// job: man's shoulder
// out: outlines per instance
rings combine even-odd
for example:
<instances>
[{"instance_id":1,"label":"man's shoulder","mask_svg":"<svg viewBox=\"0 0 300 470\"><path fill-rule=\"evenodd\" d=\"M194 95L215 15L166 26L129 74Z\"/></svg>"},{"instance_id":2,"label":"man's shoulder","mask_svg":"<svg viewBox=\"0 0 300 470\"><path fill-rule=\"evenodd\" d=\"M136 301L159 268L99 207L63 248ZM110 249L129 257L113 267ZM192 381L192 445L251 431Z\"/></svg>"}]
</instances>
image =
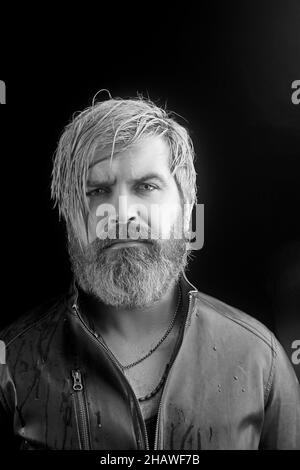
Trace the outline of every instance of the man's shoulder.
<instances>
[{"instance_id":1,"label":"man's shoulder","mask_svg":"<svg viewBox=\"0 0 300 470\"><path fill-rule=\"evenodd\" d=\"M49 327L49 321L53 324L57 319L57 317L61 312L64 307L66 295L59 295L51 298L24 313L14 321L3 328L0 332L0 340L4 342L7 348L17 340L22 339L27 335L32 335L34 329L44 329L45 327Z\"/></svg>"},{"instance_id":2,"label":"man's shoulder","mask_svg":"<svg viewBox=\"0 0 300 470\"><path fill-rule=\"evenodd\" d=\"M194 293L195 297L195 307L199 316L205 320L211 325L215 332L219 332L224 338L229 337L233 339L243 341L248 340L253 346L253 342L266 346L274 352L274 342L275 338L273 334L265 325L255 318L247 313L216 298L204 293L198 291Z\"/></svg>"}]
</instances>

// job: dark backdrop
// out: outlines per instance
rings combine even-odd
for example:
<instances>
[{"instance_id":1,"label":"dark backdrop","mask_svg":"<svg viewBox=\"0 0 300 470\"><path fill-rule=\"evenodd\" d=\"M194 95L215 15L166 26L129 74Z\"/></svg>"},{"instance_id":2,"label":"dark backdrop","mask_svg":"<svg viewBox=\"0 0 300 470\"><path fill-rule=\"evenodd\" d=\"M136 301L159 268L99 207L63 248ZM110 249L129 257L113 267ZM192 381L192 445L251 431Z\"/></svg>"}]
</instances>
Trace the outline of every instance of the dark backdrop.
<instances>
[{"instance_id":1,"label":"dark backdrop","mask_svg":"<svg viewBox=\"0 0 300 470\"><path fill-rule=\"evenodd\" d=\"M260 320L276 333L291 359L293 341L300 338L300 232L299 213L300 105L292 104L292 82L300 78L300 4L298 0L272 1L197 2L197 8L184 1L180 4L142 3L136 8L117 5L79 8L75 2L67 13L52 7L20 7L13 15L14 30L2 32L3 48L0 79L5 80L7 88L7 105L1 106L2 188L2 258L3 276L1 328L43 300L65 290L71 281L63 231L50 201L51 160L61 131L74 112L88 106L99 89L108 88L113 96L130 97L139 92L177 112L187 120L197 152L198 202L205 204L205 246L197 252L188 277L199 289L240 308ZM298 375L300 366L294 365Z\"/></svg>"}]
</instances>

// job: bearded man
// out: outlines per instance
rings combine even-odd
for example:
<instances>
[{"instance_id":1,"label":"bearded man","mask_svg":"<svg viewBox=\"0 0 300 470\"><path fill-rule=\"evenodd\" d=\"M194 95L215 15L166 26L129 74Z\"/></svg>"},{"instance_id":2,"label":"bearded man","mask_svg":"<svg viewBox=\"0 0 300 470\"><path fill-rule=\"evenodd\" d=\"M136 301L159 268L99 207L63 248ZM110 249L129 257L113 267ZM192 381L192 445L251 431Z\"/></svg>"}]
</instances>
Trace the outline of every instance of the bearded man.
<instances>
[{"instance_id":1,"label":"bearded man","mask_svg":"<svg viewBox=\"0 0 300 470\"><path fill-rule=\"evenodd\" d=\"M300 391L294 371L282 348L272 333L258 321L244 313L198 291L187 279L185 274L193 247L188 238L192 209L196 202L196 179L193 144L186 129L178 123L173 114L138 96L133 99L110 99L93 105L76 116L66 127L60 139L55 156L52 177L52 196L65 223L68 247L74 280L66 295L25 315L4 330L0 337L6 348L6 360L0 370L0 448L128 450L143 449L300 449Z\"/></svg>"}]
</instances>

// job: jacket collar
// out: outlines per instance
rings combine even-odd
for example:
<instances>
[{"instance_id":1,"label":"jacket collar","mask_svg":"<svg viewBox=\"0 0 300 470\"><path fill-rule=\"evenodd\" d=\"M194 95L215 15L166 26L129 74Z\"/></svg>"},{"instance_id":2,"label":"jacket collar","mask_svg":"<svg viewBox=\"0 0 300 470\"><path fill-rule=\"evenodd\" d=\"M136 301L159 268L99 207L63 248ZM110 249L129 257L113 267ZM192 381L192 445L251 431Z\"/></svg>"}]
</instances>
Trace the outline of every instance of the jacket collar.
<instances>
[{"instance_id":1,"label":"jacket collar","mask_svg":"<svg viewBox=\"0 0 300 470\"><path fill-rule=\"evenodd\" d=\"M179 281L181 284L182 291L183 295L183 299L184 297L191 296L199 291L198 290L188 279L186 275L185 271L182 271ZM68 304L72 307L78 303L79 289L77 284L75 278L73 278L68 292Z\"/></svg>"}]
</instances>

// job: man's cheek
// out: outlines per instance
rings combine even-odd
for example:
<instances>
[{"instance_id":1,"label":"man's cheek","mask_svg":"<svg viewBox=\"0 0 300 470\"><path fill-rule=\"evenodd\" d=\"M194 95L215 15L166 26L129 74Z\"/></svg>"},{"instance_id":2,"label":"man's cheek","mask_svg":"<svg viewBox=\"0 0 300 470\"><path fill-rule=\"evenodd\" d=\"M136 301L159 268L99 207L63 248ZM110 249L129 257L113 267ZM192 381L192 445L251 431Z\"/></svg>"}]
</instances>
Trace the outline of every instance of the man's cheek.
<instances>
[{"instance_id":1,"label":"man's cheek","mask_svg":"<svg viewBox=\"0 0 300 470\"><path fill-rule=\"evenodd\" d=\"M93 238L106 239L106 238L115 239L116 237L116 214L114 206L107 204L100 204L93 213L90 218L91 230Z\"/></svg>"},{"instance_id":2,"label":"man's cheek","mask_svg":"<svg viewBox=\"0 0 300 470\"><path fill-rule=\"evenodd\" d=\"M101 239L99 240L111 239L115 239L117 238L116 229L117 226L114 217L113 219L109 216L105 216L97 219L96 223L95 228L93 226L93 229L95 233L96 238Z\"/></svg>"},{"instance_id":3,"label":"man's cheek","mask_svg":"<svg viewBox=\"0 0 300 470\"><path fill-rule=\"evenodd\" d=\"M97 237L97 218L93 215L91 215L88 220L88 235L89 243L93 242Z\"/></svg>"},{"instance_id":4,"label":"man's cheek","mask_svg":"<svg viewBox=\"0 0 300 470\"><path fill-rule=\"evenodd\" d=\"M175 238L181 238L182 230L182 219L181 215L180 206L176 204L165 204L161 205L155 205L151 206L151 237L154 238L171 239L174 233Z\"/></svg>"}]
</instances>

